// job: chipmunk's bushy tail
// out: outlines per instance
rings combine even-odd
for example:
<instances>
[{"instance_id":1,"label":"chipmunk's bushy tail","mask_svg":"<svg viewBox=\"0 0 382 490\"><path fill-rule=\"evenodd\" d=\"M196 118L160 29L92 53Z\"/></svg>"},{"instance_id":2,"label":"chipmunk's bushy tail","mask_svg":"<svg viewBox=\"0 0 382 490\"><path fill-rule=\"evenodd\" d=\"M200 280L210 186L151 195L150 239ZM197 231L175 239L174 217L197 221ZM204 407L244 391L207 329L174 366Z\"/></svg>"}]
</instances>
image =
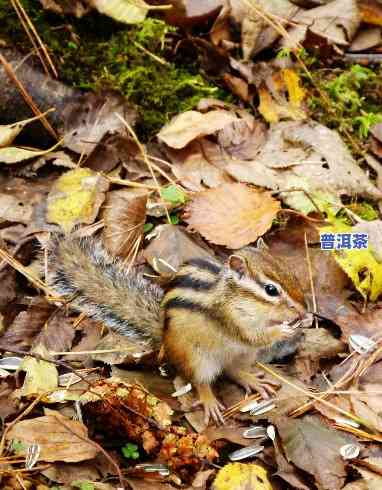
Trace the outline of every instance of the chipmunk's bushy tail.
<instances>
[{"instance_id":1,"label":"chipmunk's bushy tail","mask_svg":"<svg viewBox=\"0 0 382 490\"><path fill-rule=\"evenodd\" d=\"M161 288L151 283L140 274L134 271L127 272L120 260L111 257L103 247L100 241L90 238L80 238L72 236L55 235L50 242L48 249L48 281L55 291L61 295L65 296L73 307L91 317L102 322L115 331L130 338L135 341L144 342L156 348L161 342L162 334L162 326L160 310L160 305L163 295Z\"/></svg>"}]
</instances>

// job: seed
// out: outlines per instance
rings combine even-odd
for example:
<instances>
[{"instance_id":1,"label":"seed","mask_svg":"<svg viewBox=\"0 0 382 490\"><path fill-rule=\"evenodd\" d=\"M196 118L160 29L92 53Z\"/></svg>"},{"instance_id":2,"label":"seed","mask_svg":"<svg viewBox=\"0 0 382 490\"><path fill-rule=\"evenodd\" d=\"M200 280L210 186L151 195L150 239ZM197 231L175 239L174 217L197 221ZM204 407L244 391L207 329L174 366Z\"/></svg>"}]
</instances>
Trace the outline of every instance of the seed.
<instances>
[{"instance_id":1,"label":"seed","mask_svg":"<svg viewBox=\"0 0 382 490\"><path fill-rule=\"evenodd\" d=\"M264 447L265 446L254 445L253 446L249 446L235 451L230 454L229 457L231 461L237 461L251 457L263 451Z\"/></svg>"},{"instance_id":2,"label":"seed","mask_svg":"<svg viewBox=\"0 0 382 490\"><path fill-rule=\"evenodd\" d=\"M365 354L374 350L377 346L376 342L373 340L369 338L362 335L354 334L349 337L349 343L350 345L353 349L354 350L360 354Z\"/></svg>"},{"instance_id":3,"label":"seed","mask_svg":"<svg viewBox=\"0 0 382 490\"><path fill-rule=\"evenodd\" d=\"M178 397L186 394L192 390L192 386L191 383L187 383L189 384L183 386L179 389L174 392L171 396L174 397Z\"/></svg>"},{"instance_id":4,"label":"seed","mask_svg":"<svg viewBox=\"0 0 382 490\"><path fill-rule=\"evenodd\" d=\"M253 416L258 416L274 409L276 406L272 400L265 400L261 402L255 407L250 411L250 415Z\"/></svg>"},{"instance_id":5,"label":"seed","mask_svg":"<svg viewBox=\"0 0 382 490\"><path fill-rule=\"evenodd\" d=\"M262 438L267 437L267 432L265 428L261 426L252 426L244 431L243 434L242 434L244 438L251 439Z\"/></svg>"},{"instance_id":6,"label":"seed","mask_svg":"<svg viewBox=\"0 0 382 490\"><path fill-rule=\"evenodd\" d=\"M360 447L356 444L346 444L348 445L343 445L340 449L340 453L344 460L345 459L352 459L358 457L358 456L360 452Z\"/></svg>"},{"instance_id":7,"label":"seed","mask_svg":"<svg viewBox=\"0 0 382 490\"><path fill-rule=\"evenodd\" d=\"M242 406L240 409L240 412L245 413L243 412L247 412L251 410L259 405L259 402L256 400L252 400Z\"/></svg>"},{"instance_id":8,"label":"seed","mask_svg":"<svg viewBox=\"0 0 382 490\"><path fill-rule=\"evenodd\" d=\"M136 465L134 469L142 470L148 473L159 472L162 476L166 476L170 474L169 468L166 465L162 464L154 464L146 463L148 464L142 463L144 464L140 464Z\"/></svg>"},{"instance_id":9,"label":"seed","mask_svg":"<svg viewBox=\"0 0 382 490\"><path fill-rule=\"evenodd\" d=\"M276 431L274 426L273 425L269 425L266 430L266 432L269 438L273 441L275 441L276 437Z\"/></svg>"}]
</instances>

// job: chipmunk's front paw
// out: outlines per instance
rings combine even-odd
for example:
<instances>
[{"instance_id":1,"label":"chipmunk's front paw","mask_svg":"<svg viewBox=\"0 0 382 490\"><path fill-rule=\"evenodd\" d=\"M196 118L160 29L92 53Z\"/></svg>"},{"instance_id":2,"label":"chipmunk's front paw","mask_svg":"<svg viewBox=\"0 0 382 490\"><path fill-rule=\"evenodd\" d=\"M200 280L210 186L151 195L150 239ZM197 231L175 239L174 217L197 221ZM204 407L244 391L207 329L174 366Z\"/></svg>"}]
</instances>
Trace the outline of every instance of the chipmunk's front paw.
<instances>
[{"instance_id":1,"label":"chipmunk's front paw","mask_svg":"<svg viewBox=\"0 0 382 490\"><path fill-rule=\"evenodd\" d=\"M279 340L286 340L290 339L295 336L297 332L299 327L301 326L301 322L300 320L296 320L296 321L292 323L284 322L277 327L278 328L279 336Z\"/></svg>"},{"instance_id":2,"label":"chipmunk's front paw","mask_svg":"<svg viewBox=\"0 0 382 490\"><path fill-rule=\"evenodd\" d=\"M205 416L204 419L205 424L208 425L211 418L218 425L224 425L225 423L224 418L222 412L225 408L215 397L209 384L200 384L195 386L199 396L199 400L198 404L203 406Z\"/></svg>"},{"instance_id":3,"label":"chipmunk's front paw","mask_svg":"<svg viewBox=\"0 0 382 490\"><path fill-rule=\"evenodd\" d=\"M274 380L270 380L266 378L263 371L250 372L243 369L237 369L231 368L227 373L231 379L241 386L245 389L247 394L256 391L260 394L262 398L267 399L274 395L276 392L276 388L279 387L279 383L275 382Z\"/></svg>"}]
</instances>

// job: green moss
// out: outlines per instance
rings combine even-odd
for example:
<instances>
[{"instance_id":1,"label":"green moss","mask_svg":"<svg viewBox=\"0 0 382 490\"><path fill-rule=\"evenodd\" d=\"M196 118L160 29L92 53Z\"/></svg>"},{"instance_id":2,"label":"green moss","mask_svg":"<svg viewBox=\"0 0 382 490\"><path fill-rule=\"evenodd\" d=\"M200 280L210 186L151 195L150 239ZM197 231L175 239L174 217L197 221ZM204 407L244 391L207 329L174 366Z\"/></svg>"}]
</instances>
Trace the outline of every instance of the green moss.
<instances>
[{"instance_id":1,"label":"green moss","mask_svg":"<svg viewBox=\"0 0 382 490\"><path fill-rule=\"evenodd\" d=\"M106 88L116 90L126 96L137 107L141 117L137 128L138 136L144 140L150 139L174 114L193 108L201 98L212 96L230 101L230 96L221 89L202 77L196 59L194 65L182 65L178 59L176 63L165 60L170 52L170 44L175 29L164 22L153 18L147 18L142 24L135 26L127 26L95 13L78 19L56 15L43 10L38 0L24 0L23 4L45 44L48 46L63 82L83 89L98 90ZM0 38L10 40L14 46L26 52L30 52L30 44L8 0L0 0Z\"/></svg>"},{"instance_id":2,"label":"green moss","mask_svg":"<svg viewBox=\"0 0 382 490\"><path fill-rule=\"evenodd\" d=\"M361 147L364 140L368 137L371 126L382 121L382 107L380 101L382 86L382 74L380 69L373 70L356 64L345 70L319 70L314 72L313 77L315 87L311 86L312 95L309 99L310 108L312 112L312 117L328 127L338 130L342 133L351 134ZM329 108L321 96L314 89L318 87L321 92L326 94L330 104Z\"/></svg>"}]
</instances>

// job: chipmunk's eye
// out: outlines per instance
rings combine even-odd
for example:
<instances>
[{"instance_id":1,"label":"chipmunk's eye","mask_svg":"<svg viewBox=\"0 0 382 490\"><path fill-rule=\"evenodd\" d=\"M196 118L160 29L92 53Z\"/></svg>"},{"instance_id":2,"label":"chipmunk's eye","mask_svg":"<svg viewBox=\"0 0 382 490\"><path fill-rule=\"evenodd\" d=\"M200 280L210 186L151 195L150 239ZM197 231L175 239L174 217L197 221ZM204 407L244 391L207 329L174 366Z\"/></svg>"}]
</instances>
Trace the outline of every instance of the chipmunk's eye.
<instances>
[{"instance_id":1,"label":"chipmunk's eye","mask_svg":"<svg viewBox=\"0 0 382 490\"><path fill-rule=\"evenodd\" d=\"M265 292L270 296L275 297L280 295L278 288L272 284L266 284L264 287Z\"/></svg>"}]
</instances>

